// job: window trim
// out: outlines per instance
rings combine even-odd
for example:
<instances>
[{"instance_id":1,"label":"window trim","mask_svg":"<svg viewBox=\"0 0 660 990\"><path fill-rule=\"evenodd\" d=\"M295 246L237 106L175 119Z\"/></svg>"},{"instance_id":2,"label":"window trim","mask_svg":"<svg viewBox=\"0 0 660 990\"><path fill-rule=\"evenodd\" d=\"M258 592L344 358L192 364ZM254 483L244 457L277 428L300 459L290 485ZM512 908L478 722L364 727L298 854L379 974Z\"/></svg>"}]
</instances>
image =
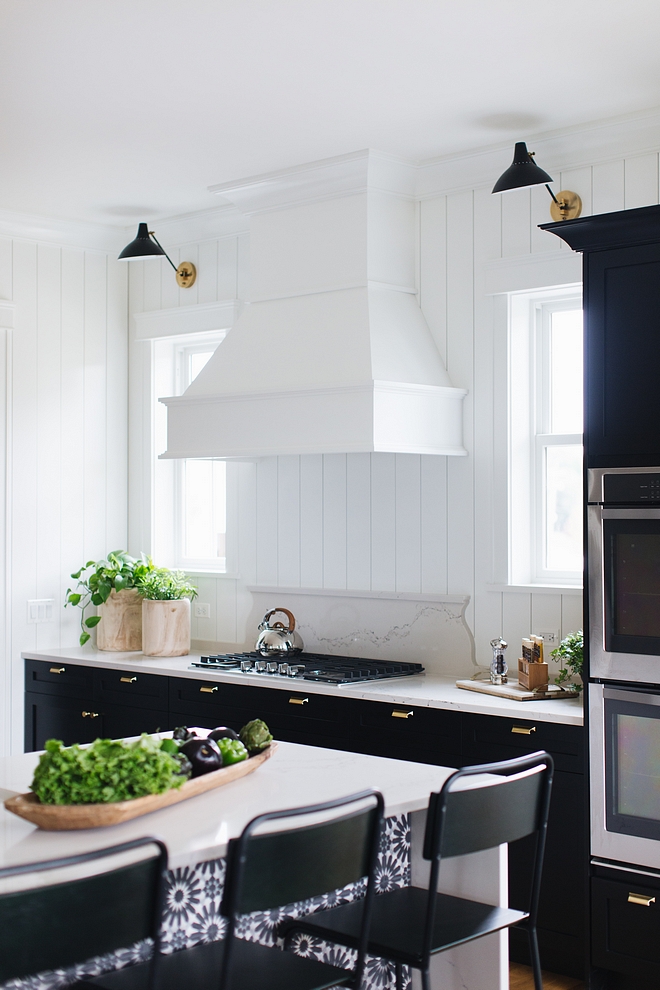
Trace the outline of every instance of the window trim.
<instances>
[{"instance_id":1,"label":"window trim","mask_svg":"<svg viewBox=\"0 0 660 990\"><path fill-rule=\"evenodd\" d=\"M549 372L550 316L553 311L582 308L581 285L571 284L507 293L507 359L508 363L507 400L508 428L507 466L508 484L508 534L507 587L549 587L579 589L582 585L582 572L551 571L542 567L543 555L545 500L545 452L548 447L577 443L582 444L582 436L577 434L549 434L550 422Z\"/></svg>"}]
</instances>

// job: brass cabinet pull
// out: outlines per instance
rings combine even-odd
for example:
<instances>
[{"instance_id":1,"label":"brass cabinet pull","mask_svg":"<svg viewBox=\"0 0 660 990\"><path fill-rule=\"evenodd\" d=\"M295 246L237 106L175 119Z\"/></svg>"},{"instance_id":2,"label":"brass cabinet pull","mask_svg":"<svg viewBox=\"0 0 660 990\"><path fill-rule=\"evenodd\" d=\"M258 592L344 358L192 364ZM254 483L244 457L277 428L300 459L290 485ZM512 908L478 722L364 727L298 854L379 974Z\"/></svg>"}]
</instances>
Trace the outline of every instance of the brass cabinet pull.
<instances>
[{"instance_id":1,"label":"brass cabinet pull","mask_svg":"<svg viewBox=\"0 0 660 990\"><path fill-rule=\"evenodd\" d=\"M393 710L391 714L393 717L406 719L413 716L415 712L411 711Z\"/></svg>"},{"instance_id":2,"label":"brass cabinet pull","mask_svg":"<svg viewBox=\"0 0 660 990\"><path fill-rule=\"evenodd\" d=\"M291 697L289 700L289 704L303 705L309 702L309 700L307 697L303 698L299 698Z\"/></svg>"},{"instance_id":3,"label":"brass cabinet pull","mask_svg":"<svg viewBox=\"0 0 660 990\"><path fill-rule=\"evenodd\" d=\"M64 667L51 667L49 672L53 674L59 674L64 673L66 668Z\"/></svg>"},{"instance_id":4,"label":"brass cabinet pull","mask_svg":"<svg viewBox=\"0 0 660 990\"><path fill-rule=\"evenodd\" d=\"M99 717L100 717L100 713L90 712L86 711L82 711L82 714L81 712L83 718L88 717L93 719Z\"/></svg>"},{"instance_id":5,"label":"brass cabinet pull","mask_svg":"<svg viewBox=\"0 0 660 990\"><path fill-rule=\"evenodd\" d=\"M536 732L536 726L527 727L517 726L513 725L510 731L515 734L531 735L534 732Z\"/></svg>"},{"instance_id":6,"label":"brass cabinet pull","mask_svg":"<svg viewBox=\"0 0 660 990\"><path fill-rule=\"evenodd\" d=\"M628 903L635 904L640 906L649 907L656 902L656 897L649 897L645 895L632 892L629 892L627 899Z\"/></svg>"},{"instance_id":7,"label":"brass cabinet pull","mask_svg":"<svg viewBox=\"0 0 660 990\"><path fill-rule=\"evenodd\" d=\"M205 693L212 693L217 692L218 688L217 686L210 687L208 686L204 686L200 687L200 692Z\"/></svg>"},{"instance_id":8,"label":"brass cabinet pull","mask_svg":"<svg viewBox=\"0 0 660 990\"><path fill-rule=\"evenodd\" d=\"M122 683L126 683L130 684L136 682L138 677L134 676L132 677L120 677L120 682Z\"/></svg>"}]
</instances>

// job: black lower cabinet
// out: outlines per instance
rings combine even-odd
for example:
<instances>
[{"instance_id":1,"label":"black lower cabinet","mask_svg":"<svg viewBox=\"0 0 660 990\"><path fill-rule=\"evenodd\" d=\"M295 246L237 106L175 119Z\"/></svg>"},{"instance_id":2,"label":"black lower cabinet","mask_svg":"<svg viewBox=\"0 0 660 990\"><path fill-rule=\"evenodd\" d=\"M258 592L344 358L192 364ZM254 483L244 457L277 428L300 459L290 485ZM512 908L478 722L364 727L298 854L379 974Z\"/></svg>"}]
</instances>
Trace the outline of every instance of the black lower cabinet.
<instances>
[{"instance_id":1,"label":"black lower cabinet","mask_svg":"<svg viewBox=\"0 0 660 990\"><path fill-rule=\"evenodd\" d=\"M43 749L46 741L51 738L60 739L66 745L90 742L103 733L102 720L91 699L87 702L83 699L69 698L31 692L25 692L25 752Z\"/></svg>"},{"instance_id":2,"label":"black lower cabinet","mask_svg":"<svg viewBox=\"0 0 660 990\"><path fill-rule=\"evenodd\" d=\"M656 990L660 983L660 878L597 867L591 881L591 961L594 968L592 986L608 990Z\"/></svg>"},{"instance_id":3,"label":"black lower cabinet","mask_svg":"<svg viewBox=\"0 0 660 990\"><path fill-rule=\"evenodd\" d=\"M553 756L555 767L539 908L538 929L539 946L543 968L553 972L578 977L584 977L585 961L586 874L587 869L585 783L583 768L583 731L581 727L530 720L465 714L463 718L463 765L482 763L509 759L544 749ZM509 902L512 907L523 908L527 905L535 842L525 839L509 846ZM510 930L510 957L515 961L530 964L528 940L523 931Z\"/></svg>"},{"instance_id":4,"label":"black lower cabinet","mask_svg":"<svg viewBox=\"0 0 660 990\"><path fill-rule=\"evenodd\" d=\"M461 714L457 712L446 712L436 709L379 702L356 702L351 713L350 749L356 752L416 762L458 767L461 762Z\"/></svg>"}]
</instances>

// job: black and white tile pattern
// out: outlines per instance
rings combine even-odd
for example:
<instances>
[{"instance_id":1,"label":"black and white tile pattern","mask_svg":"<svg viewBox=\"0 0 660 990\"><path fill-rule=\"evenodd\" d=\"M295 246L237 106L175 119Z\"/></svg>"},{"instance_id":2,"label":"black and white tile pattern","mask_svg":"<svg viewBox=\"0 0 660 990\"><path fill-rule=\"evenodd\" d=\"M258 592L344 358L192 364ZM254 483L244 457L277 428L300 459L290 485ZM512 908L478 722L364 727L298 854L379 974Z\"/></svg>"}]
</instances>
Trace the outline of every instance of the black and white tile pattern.
<instances>
[{"instance_id":1,"label":"black and white tile pattern","mask_svg":"<svg viewBox=\"0 0 660 990\"><path fill-rule=\"evenodd\" d=\"M162 932L163 951L168 953L224 937L225 923L219 912L225 872L225 859L216 859L173 870L168 877ZM364 895L364 884L360 882L306 901L244 916L238 921L237 934L241 937L267 945L277 945L276 928L284 918L306 915L355 900ZM1 986L0 990L59 990L75 982L149 958L151 948L148 942L141 943L70 968L43 973L23 980L9 981ZM376 877L378 893L410 885L410 829L408 815L386 818L380 844ZM319 960L341 968L350 968L355 960L352 951L301 934L294 937L293 948L299 955ZM381 959L369 957L364 985L365 990L388 990L395 987L394 967Z\"/></svg>"}]
</instances>

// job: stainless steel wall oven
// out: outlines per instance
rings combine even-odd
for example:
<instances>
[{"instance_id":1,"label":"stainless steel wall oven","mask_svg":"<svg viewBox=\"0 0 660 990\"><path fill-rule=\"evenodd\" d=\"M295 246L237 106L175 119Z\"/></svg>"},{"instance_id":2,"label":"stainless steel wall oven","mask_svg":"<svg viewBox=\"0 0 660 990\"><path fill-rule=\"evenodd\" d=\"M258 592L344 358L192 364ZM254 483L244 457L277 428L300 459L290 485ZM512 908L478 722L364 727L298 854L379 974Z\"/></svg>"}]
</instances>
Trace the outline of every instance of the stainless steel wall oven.
<instances>
[{"instance_id":1,"label":"stainless steel wall oven","mask_svg":"<svg viewBox=\"0 0 660 990\"><path fill-rule=\"evenodd\" d=\"M654 468L592 469L588 473L588 540L590 677L660 685L660 467Z\"/></svg>"}]
</instances>

